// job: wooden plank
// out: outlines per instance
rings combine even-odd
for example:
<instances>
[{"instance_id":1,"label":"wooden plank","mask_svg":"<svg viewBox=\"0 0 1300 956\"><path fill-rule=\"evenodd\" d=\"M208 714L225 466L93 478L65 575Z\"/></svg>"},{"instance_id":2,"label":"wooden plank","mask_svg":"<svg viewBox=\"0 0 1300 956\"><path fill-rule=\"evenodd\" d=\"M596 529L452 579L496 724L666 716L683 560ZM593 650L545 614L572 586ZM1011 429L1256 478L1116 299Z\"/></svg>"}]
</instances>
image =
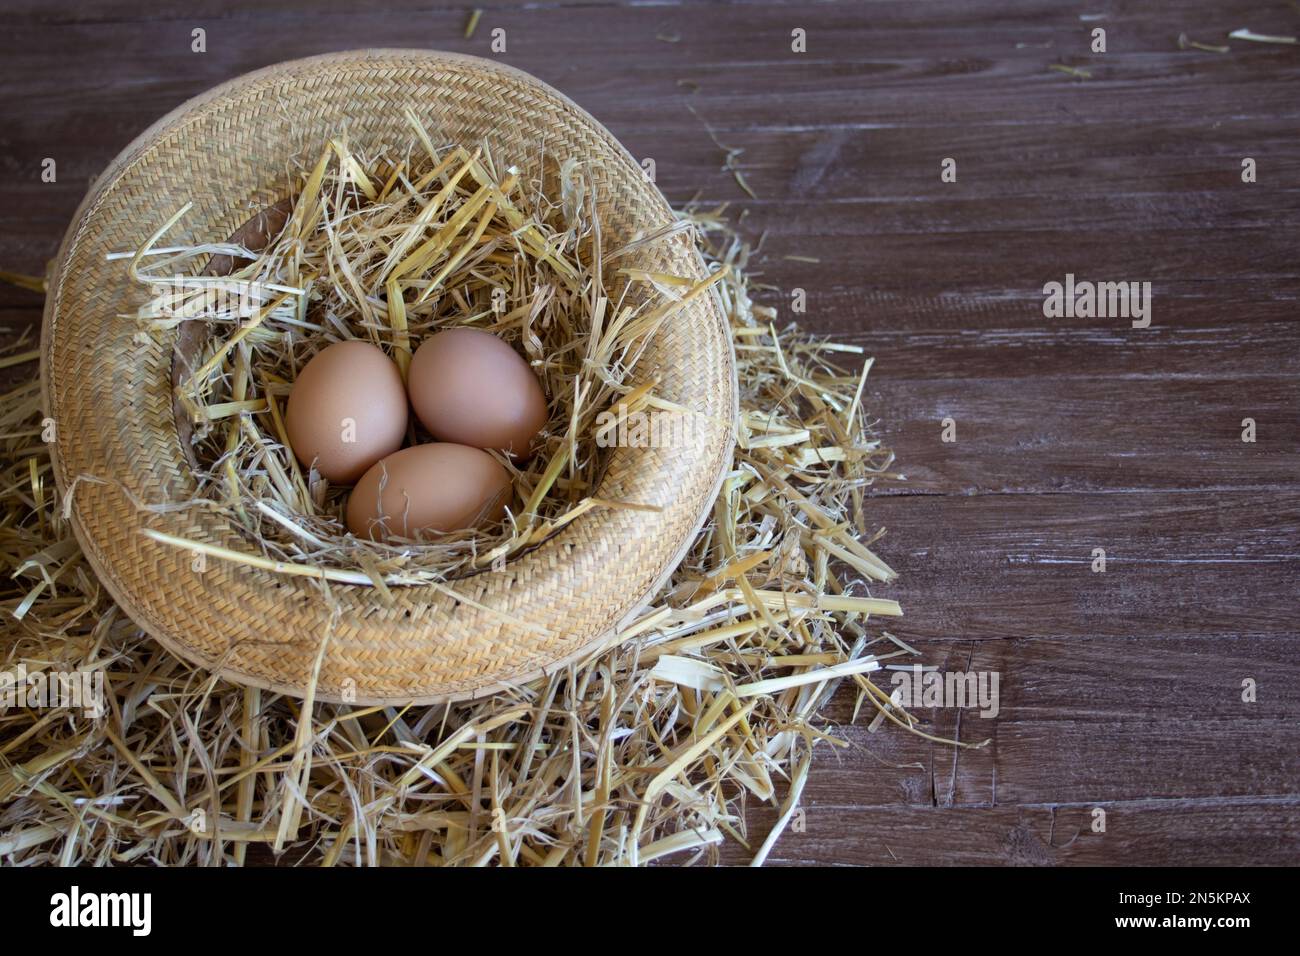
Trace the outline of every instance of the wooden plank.
<instances>
[{"instance_id":1,"label":"wooden plank","mask_svg":"<svg viewBox=\"0 0 1300 956\"><path fill-rule=\"evenodd\" d=\"M1231 865L1294 861L1300 840L1295 823L1300 810L1300 753L1278 743L1294 733L1294 715L1300 707L1300 665L1295 660L1293 639L1243 634L1222 639L1155 640L1143 634L1125 638L918 643L926 662L947 671L999 671L998 715L988 720L973 710L917 708L920 730L972 742L993 740L984 750L961 750L890 729L868 734L869 710L854 724L846 695L839 695L830 715L835 735L850 743L847 751L820 745L805 796L804 830L784 835L772 862L952 864L1163 863L1179 865L1210 861ZM1243 702L1241 680L1252 675L1258 683L1257 703ZM762 810L749 821L758 834L771 822L771 814ZM1106 834L1092 833L1093 812L1105 810ZM1239 845L1227 845L1236 820L1245 827ZM729 863L746 859L740 847L726 849ZM1258 839L1272 828L1282 845ZM878 686L894 688L888 676L875 675Z\"/></svg>"},{"instance_id":2,"label":"wooden plank","mask_svg":"<svg viewBox=\"0 0 1300 956\"><path fill-rule=\"evenodd\" d=\"M956 3L930 5L922 26L910 4L789 6L746 5L743 18L726 6L592 8L583 11L585 30L554 6L493 10L473 40L463 40L464 11L428 11L412 18L370 9L331 14L287 10L260 17L208 16L205 25L189 17L171 21L89 20L63 26L63 52L92 74L100 69L133 86L133 101L156 92L202 88L220 79L300 53L347 49L363 38L372 46L430 46L490 54L490 27L501 26L510 40L504 59L576 92L599 83L598 93L578 97L584 107L607 106L602 118L615 125L643 121L647 100L679 94L678 80L696 81L706 115L730 114L737 122L769 122L775 117L823 126L910 125L921 115L930 124L1059 123L1062 114L1143 123L1152 115L1196 125L1208 116L1295 117L1296 106L1284 82L1258 83L1266 69L1277 82L1297 70L1286 50L1236 42L1229 56L1177 50L1178 33L1189 28L1220 40L1242 17L1207 4L1180 14L1135 15L1112 27L1114 47L1102 58L1087 54L1090 26L1042 1L1032 8L964 9ZM2 39L14 82L58 108L75 95L56 73L42 68L46 24L18 19ZM1080 82L1048 69L1062 59L1091 65L1095 78ZM620 70L609 70L609 45L588 40L602 32L619 37ZM811 36L808 54L791 53L790 30L801 25ZM197 25L208 29L208 54L190 52L190 30ZM655 39L679 35L676 44Z\"/></svg>"},{"instance_id":3,"label":"wooden plank","mask_svg":"<svg viewBox=\"0 0 1300 956\"><path fill-rule=\"evenodd\" d=\"M1300 707L1300 665L1295 658L1293 638L1242 632L1232 636L1177 639L1141 634L1102 638L1078 636L1016 640L917 642L924 663L943 672L998 674L994 707L912 707L919 729L933 736L989 745L981 749L959 749L885 726L873 734L867 730L874 713L868 704L854 724L850 695L838 696L829 716L849 749L817 748L818 767L834 767L814 776L816 798L830 803L875 806L957 807L1135 801L1152 797L1215 800L1263 795L1300 799L1300 751L1280 744L1293 730ZM890 693L899 686L888 671L873 675L875 684ZM1254 702L1243 701L1243 680L1254 680Z\"/></svg>"},{"instance_id":4,"label":"wooden plank","mask_svg":"<svg viewBox=\"0 0 1300 956\"><path fill-rule=\"evenodd\" d=\"M1168 866L1293 866L1300 853L1300 801L1245 799L1209 803L1174 799L1100 805L1105 811L1106 833L1092 832L1092 804L1060 807L1018 806L952 810L883 808L807 803L802 834L786 833L769 858L769 865L968 866L1006 865L1029 866L1077 865ZM741 850L727 848L727 862L742 863L749 857Z\"/></svg>"},{"instance_id":5,"label":"wooden plank","mask_svg":"<svg viewBox=\"0 0 1300 956\"><path fill-rule=\"evenodd\" d=\"M1292 489L1300 467L1300 379L1295 374L1255 377L1078 375L1055 377L1047 367L1040 374L1013 377L996 374L972 351L965 375L930 379L903 378L895 371L882 372L871 391L870 414L881 417L883 438L896 453L907 483L880 489L886 493L951 492L969 494L1079 491L1112 493L1135 490ZM1242 442L1244 419L1255 420L1255 442Z\"/></svg>"},{"instance_id":6,"label":"wooden plank","mask_svg":"<svg viewBox=\"0 0 1300 956\"><path fill-rule=\"evenodd\" d=\"M1050 382L1073 378L1097 380L1099 393L1119 389L1142 399L1133 406L1149 413L1162 406L1144 389L1161 387L1166 380L1231 379L1247 384L1268 377L1293 377L1300 368L1300 352L1290 346L1297 341L1294 301L1258 299L1248 294L1235 298L1229 315L1226 300L1233 297L1232 283L1224 282L1215 292L1189 284L1189 293L1155 296L1152 326L1136 330L1125 319L1044 319L1041 288L1025 289L1017 299L975 295L889 294L840 288L813 292L809 301L810 325L846 343L858 345L879 359L868 386L879 384L882 394L897 380L994 377L1020 388L1035 379Z\"/></svg>"},{"instance_id":7,"label":"wooden plank","mask_svg":"<svg viewBox=\"0 0 1300 956\"><path fill-rule=\"evenodd\" d=\"M1006 640L1035 636L1141 637L1154 645L1168 639L1248 634L1295 637L1294 605L1300 578L1300 492L1213 491L1184 493L919 495L874 498L869 502L868 521L889 531L874 549L902 575L897 584L872 591L901 601L908 615L890 629L906 640ZM1091 571L1093 548L1106 549L1107 571Z\"/></svg>"}]
</instances>

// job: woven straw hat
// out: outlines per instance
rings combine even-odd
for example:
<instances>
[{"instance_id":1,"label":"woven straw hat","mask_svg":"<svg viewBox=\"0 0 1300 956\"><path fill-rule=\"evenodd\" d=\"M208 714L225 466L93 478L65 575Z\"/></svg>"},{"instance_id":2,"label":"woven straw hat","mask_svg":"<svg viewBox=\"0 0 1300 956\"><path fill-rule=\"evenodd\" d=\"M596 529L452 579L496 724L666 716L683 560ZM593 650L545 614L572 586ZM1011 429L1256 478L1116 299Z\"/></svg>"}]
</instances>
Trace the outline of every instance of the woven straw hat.
<instances>
[{"instance_id":1,"label":"woven straw hat","mask_svg":"<svg viewBox=\"0 0 1300 956\"><path fill-rule=\"evenodd\" d=\"M277 65L229 82L183 105L132 142L95 184L66 235L50 285L41 344L45 412L55 421L54 472L87 558L115 599L143 628L173 652L242 683L303 696L317 667L316 699L364 703L433 702L474 696L531 679L610 642L674 570L701 526L730 462L737 397L729 330L720 302L710 294L689 303L655 336L636 373L661 375L660 395L701 413L684 446L612 450L598 495L661 506L659 513L595 509L505 567L452 582L463 603L429 586L394 587L388 603L370 587L331 585L337 619L316 582L214 559L196 571L192 554L144 536L146 528L249 553L256 545L222 518L199 509L143 510L141 506L188 500L197 490L173 414L172 375L177 343L173 331L138 338L132 316L145 296L108 253L135 248L188 201L195 205L179 226L190 242L231 236L257 210L282 199L289 157L314 156L344 128L353 144L402 144L411 138L403 110L409 106L442 141L488 145L534 177L570 156L593 161L604 241L610 250L673 220L667 203L613 136L571 101L525 73L481 59L427 51L371 50L324 56ZM703 279L706 268L688 237L678 235L622 259L618 264ZM503 613L534 625L527 629L504 620Z\"/></svg>"}]
</instances>

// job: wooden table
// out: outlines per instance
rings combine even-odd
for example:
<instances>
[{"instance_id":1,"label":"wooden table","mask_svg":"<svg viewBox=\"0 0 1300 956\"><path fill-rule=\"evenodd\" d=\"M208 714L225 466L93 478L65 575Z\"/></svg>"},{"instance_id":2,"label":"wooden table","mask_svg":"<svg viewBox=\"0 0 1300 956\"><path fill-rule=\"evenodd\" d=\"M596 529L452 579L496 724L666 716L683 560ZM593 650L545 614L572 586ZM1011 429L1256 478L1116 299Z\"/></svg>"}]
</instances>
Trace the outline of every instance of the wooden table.
<instances>
[{"instance_id":1,"label":"wooden table","mask_svg":"<svg viewBox=\"0 0 1300 956\"><path fill-rule=\"evenodd\" d=\"M878 549L903 575L897 586L876 591L906 605L896 633L946 669L998 671L1002 700L995 720L952 709L923 710L929 732L991 744L962 752L896 731L850 726L848 697L831 706L848 749L818 751L801 825L778 843L772 862L840 864L1031 863L1295 863L1300 857L1300 689L1296 613L1300 576L1300 463L1297 221L1300 217L1300 47L1225 39L1236 28L1296 36L1300 12L1285 3L1206 0L1158 6L1121 0L830 4L490 4L466 40L467 8L434 0L323 4L198 0L163 15L145 0L15 0L1 32L0 268L39 273L92 178L150 121L217 82L285 58L362 46L423 46L491 55L492 30L505 29L505 60L560 88L604 122L637 157L654 157L659 185L671 200L730 201L751 240L765 235L758 266L780 305L794 286L807 291L806 326L864 346L877 358L866 396L909 481L879 487L870 514L890 532ZM1150 281L1154 300L1148 329L1121 318L1046 318L1043 285L1069 274L1083 281ZM39 297L4 287L0 320L9 338L39 326ZM738 188L721 142L758 198ZM1231 50L1179 49L1179 35ZM43 158L57 160L57 182L40 181ZM957 182L940 181L943 159L956 160ZM206 30L206 53L191 52L193 29ZM806 53L792 52L792 30L806 30ZM1091 52L1094 29L1105 30L1107 53ZM1257 182L1242 182L1243 158L1255 160ZM1106 550L1106 572L1094 573L1094 548ZM1255 420L1256 441L1242 442L1244 418ZM943 419L955 422L956 442L942 441ZM1245 680L1255 681L1256 701L1242 701Z\"/></svg>"}]
</instances>

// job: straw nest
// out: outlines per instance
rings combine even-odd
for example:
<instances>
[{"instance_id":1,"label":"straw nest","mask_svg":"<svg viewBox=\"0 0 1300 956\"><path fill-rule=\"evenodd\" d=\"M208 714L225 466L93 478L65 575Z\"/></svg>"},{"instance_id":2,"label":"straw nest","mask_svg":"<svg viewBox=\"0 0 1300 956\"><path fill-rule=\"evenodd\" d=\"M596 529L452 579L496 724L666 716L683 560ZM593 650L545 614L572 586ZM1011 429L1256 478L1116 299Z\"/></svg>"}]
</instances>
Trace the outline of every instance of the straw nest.
<instances>
[{"instance_id":1,"label":"straw nest","mask_svg":"<svg viewBox=\"0 0 1300 956\"><path fill-rule=\"evenodd\" d=\"M799 803L815 745L848 746L818 715L838 686L848 683L860 710L920 734L914 719L872 680L872 673L916 652L880 626L902 610L870 589L895 575L874 552L868 490L892 468L892 454L873 438L860 400L867 370L848 371L859 349L822 342L776 324L776 311L751 301L746 248L716 211L680 213L679 228L692 231L707 257L732 326L740 373L742 433L712 516L669 581L615 649L575 663L543 680L472 702L408 708L313 704L228 682L175 658L147 637L114 605L83 559L52 481L35 379L18 384L0 404L3 484L0 556L6 570L0 609L0 711L0 860L19 864L238 863L277 859L326 864L423 864L587 865L717 861L724 842L761 864ZM196 440L211 470L214 504L247 510L248 470L238 456L209 457L231 445L230 431L214 426ZM523 289L506 325L525 341L528 327L545 335L546 303L534 311ZM753 800L779 807L778 822L767 834L750 833L743 810ZM289 458L284 490L322 523L329 508L296 482ZM68 673L103 683L100 704L56 691ZM591 462L578 458L553 480L559 510ZM574 387L571 366L546 368L553 395ZM434 307L407 309L408 331L437 321ZM36 354L20 342L0 363L27 367ZM303 548L303 535L272 530L284 548ZM466 295L456 308L498 326ZM322 219L337 222L344 205L322 201ZM568 433L556 417L550 434L554 450ZM274 402L278 383L268 374L264 400ZM593 399L608 384L598 375L588 385ZM237 375L221 384L240 402Z\"/></svg>"},{"instance_id":2,"label":"straw nest","mask_svg":"<svg viewBox=\"0 0 1300 956\"><path fill-rule=\"evenodd\" d=\"M628 252L664 238L671 229L611 251L602 245L595 190L582 163L572 158L558 165L555 195L500 164L486 145L473 150L436 143L410 110L411 148L355 155L344 136L332 140L313 168L297 171L301 188L292 201L259 213L229 241L167 247L167 235L188 210L182 209L127 258L126 269L153 294L134 319L156 332L181 327L181 367L175 389L180 431L187 437L199 493L189 506L217 511L254 544L248 552L165 539L230 561L311 568L336 581L385 585L443 581L511 559L596 507L657 511L653 506L598 497L602 463L619 421L651 409L689 418L689 411L658 398L653 378L635 387L628 384L645 347L668 318L726 277L723 269L697 282L618 266ZM513 477L519 504L495 527L409 540L393 536L382 544L348 534L343 518L347 492L299 465L285 432L283 408L298 370L322 347L345 338L369 341L389 354L406 376L414 344L448 326L481 328L508 341L528 360L549 398L550 421L524 464L493 452ZM413 419L408 442L430 440ZM159 507L173 513L187 504L171 501Z\"/></svg>"}]
</instances>

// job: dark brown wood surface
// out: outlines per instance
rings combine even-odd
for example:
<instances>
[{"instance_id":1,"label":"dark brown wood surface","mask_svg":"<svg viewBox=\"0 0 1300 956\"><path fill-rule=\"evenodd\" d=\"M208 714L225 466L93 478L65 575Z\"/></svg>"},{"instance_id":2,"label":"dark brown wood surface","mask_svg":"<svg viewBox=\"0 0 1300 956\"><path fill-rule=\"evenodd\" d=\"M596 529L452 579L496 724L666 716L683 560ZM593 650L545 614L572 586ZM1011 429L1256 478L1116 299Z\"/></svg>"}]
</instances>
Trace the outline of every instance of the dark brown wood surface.
<instances>
[{"instance_id":1,"label":"dark brown wood surface","mask_svg":"<svg viewBox=\"0 0 1300 956\"><path fill-rule=\"evenodd\" d=\"M950 709L921 711L930 732L992 741L986 749L954 751L888 728L872 735L842 695L830 709L848 748L819 750L799 827L779 842L772 863L1283 864L1300 862L1300 668L1296 600L1300 585L1300 248L1300 47L1226 39L1232 29L1300 35L1300 9L1285 2L1008 2L486 4L474 38L462 37L469 7L428 0L325 4L197 0L169 12L143 0L17 0L0 31L0 269L40 273L92 178L145 126L187 98L242 72L295 56L363 46L423 46L489 55L492 28L506 29L507 61L558 87L605 123L637 157L652 157L669 200L729 201L763 251L756 264L778 305L794 286L808 290L806 326L864 346L878 359L866 394L909 480L878 488L870 514L889 531L878 550L903 574L899 585L876 592L902 600L908 614L894 631L947 669L999 671L1002 707L996 720ZM1069 273L1095 281L1151 281L1152 326L1136 330L1123 318L1044 318L1042 286ZM39 325L39 296L0 288L0 321L7 341ZM713 137L728 147L758 199L739 189ZM957 159L958 182L940 182L943 158ZM57 183L40 182L43 158L57 159ZM207 53L190 52L193 28L207 30ZM1178 48L1179 34L1230 52ZM761 833L773 813L752 807L751 830ZM807 30L807 53L791 52L792 29ZM1257 161L1258 182L1241 182L1244 157ZM956 420L957 442L941 442L941 420ZM1089 51L1096 27L1106 30L1107 53ZM1092 572L1093 548L1107 550L1107 572ZM1257 442L1240 440L1245 417L1257 422ZM1256 681L1258 700L1242 701L1245 679ZM1092 831L1096 807L1106 811L1105 833ZM1054 63L1088 71L1086 79L1051 69Z\"/></svg>"}]
</instances>

